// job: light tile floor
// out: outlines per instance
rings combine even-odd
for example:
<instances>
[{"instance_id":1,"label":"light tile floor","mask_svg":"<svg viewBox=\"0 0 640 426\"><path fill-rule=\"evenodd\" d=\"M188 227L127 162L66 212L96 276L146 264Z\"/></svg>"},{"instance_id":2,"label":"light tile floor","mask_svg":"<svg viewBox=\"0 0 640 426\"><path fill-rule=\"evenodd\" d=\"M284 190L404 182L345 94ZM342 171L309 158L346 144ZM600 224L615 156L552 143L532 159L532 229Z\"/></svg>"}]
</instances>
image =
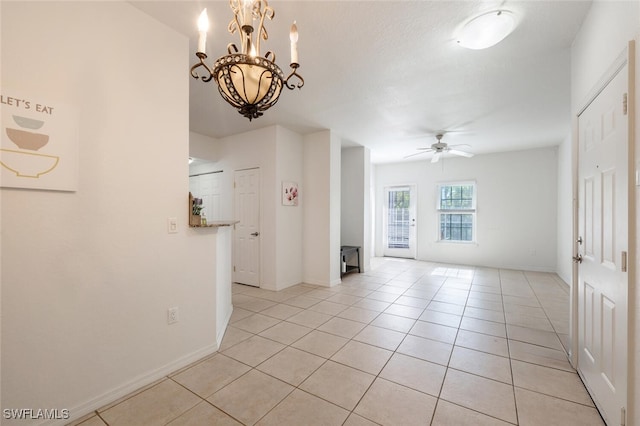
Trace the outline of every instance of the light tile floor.
<instances>
[{"instance_id":1,"label":"light tile floor","mask_svg":"<svg viewBox=\"0 0 640 426\"><path fill-rule=\"evenodd\" d=\"M563 345L567 345L569 296L567 287L553 274L456 266L408 260L377 258L370 273L345 275L342 285L328 288L303 284L278 292L233 284L234 312L220 351L114 404L105 407L86 419L81 425L363 425L604 425L578 375L568 362Z\"/></svg>"}]
</instances>

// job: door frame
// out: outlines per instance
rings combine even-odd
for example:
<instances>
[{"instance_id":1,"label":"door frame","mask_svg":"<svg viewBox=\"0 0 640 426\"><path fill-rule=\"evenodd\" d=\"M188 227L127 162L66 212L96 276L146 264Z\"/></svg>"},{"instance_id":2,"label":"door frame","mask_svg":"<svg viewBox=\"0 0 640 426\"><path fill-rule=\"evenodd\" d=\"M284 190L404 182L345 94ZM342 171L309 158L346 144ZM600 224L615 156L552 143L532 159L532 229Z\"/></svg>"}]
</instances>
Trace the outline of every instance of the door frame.
<instances>
[{"instance_id":1,"label":"door frame","mask_svg":"<svg viewBox=\"0 0 640 426\"><path fill-rule=\"evenodd\" d=\"M635 286L636 232L636 208L634 171L635 167L635 107L635 40L630 40L625 48L593 87L572 118L572 183L573 203L572 250L573 255L579 253L578 239L580 235L579 220L579 140L578 117L582 114L623 68L627 66L628 88L627 92L628 140L628 171L627 175L628 185L628 217L627 230L628 234L627 277L627 342L635 342L633 334L634 330L633 322L636 305L632 290ZM569 358L572 365L582 378L578 366L579 342L579 265L573 261L570 298L570 341ZM632 380L628 380L626 392L627 400L625 404L627 419L635 415L632 402L634 384ZM633 344L627 344L626 368L627 374L633 370L635 356Z\"/></svg>"},{"instance_id":2,"label":"door frame","mask_svg":"<svg viewBox=\"0 0 640 426\"><path fill-rule=\"evenodd\" d=\"M396 257L401 257L413 259L417 258L417 196L417 184L395 184L393 185L387 185L383 187L383 199L382 244L382 252L383 256ZM410 196L410 215L414 217L410 218L414 225L411 225L409 240L410 244L408 256L403 256L391 254L387 254L388 248L387 249L388 235L388 195L390 190L395 188L409 188ZM414 245L410 245L412 241Z\"/></svg>"}]
</instances>

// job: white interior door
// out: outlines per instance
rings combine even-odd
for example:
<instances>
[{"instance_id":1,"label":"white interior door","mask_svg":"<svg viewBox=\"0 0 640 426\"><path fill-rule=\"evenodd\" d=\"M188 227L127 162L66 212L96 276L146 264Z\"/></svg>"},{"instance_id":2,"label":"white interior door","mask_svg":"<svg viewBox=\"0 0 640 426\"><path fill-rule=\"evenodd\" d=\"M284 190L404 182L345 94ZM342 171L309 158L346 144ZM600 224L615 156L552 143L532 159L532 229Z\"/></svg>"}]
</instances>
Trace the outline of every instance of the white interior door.
<instances>
[{"instance_id":1,"label":"white interior door","mask_svg":"<svg viewBox=\"0 0 640 426\"><path fill-rule=\"evenodd\" d=\"M260 170L256 169L239 170L235 172L234 179L235 219L240 221L235 225L234 240L234 258L233 281L239 283L255 286L260 286Z\"/></svg>"},{"instance_id":2,"label":"white interior door","mask_svg":"<svg viewBox=\"0 0 640 426\"><path fill-rule=\"evenodd\" d=\"M578 117L578 248L582 261L578 268L578 370L608 425L625 424L625 414L627 403L627 345L628 279L626 254L628 249L628 187L629 121L626 110L626 94L628 90L628 69L626 64Z\"/></svg>"},{"instance_id":3,"label":"white interior door","mask_svg":"<svg viewBox=\"0 0 640 426\"><path fill-rule=\"evenodd\" d=\"M384 226L384 248L383 252L384 256L411 258L416 259L416 214L415 185L409 185L405 186L385 187Z\"/></svg>"}]
</instances>

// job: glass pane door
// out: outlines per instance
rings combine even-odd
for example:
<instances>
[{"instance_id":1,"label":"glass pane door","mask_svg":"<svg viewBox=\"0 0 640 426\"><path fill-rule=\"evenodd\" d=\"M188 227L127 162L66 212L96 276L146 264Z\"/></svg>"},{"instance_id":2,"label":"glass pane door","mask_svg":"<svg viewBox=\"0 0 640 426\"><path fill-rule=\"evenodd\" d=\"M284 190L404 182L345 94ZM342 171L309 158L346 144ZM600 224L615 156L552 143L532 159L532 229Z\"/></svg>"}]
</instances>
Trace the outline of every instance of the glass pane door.
<instances>
[{"instance_id":1,"label":"glass pane door","mask_svg":"<svg viewBox=\"0 0 640 426\"><path fill-rule=\"evenodd\" d=\"M388 199L387 244L387 248L400 248L409 249L409 244L410 214L409 212L410 198L410 193L408 188L405 189L391 190L390 189Z\"/></svg>"},{"instance_id":2,"label":"glass pane door","mask_svg":"<svg viewBox=\"0 0 640 426\"><path fill-rule=\"evenodd\" d=\"M385 207L385 243L384 256L415 258L415 199L415 190L413 186L403 186L401 187L390 187L386 188Z\"/></svg>"}]
</instances>

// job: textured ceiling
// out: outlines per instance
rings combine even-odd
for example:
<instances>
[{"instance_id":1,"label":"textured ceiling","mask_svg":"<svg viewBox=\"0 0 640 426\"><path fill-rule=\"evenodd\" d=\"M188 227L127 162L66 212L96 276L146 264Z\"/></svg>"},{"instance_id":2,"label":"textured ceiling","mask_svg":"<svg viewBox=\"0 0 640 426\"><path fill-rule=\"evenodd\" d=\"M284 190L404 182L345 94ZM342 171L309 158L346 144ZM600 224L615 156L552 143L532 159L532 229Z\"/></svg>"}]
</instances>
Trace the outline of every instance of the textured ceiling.
<instances>
[{"instance_id":1,"label":"textured ceiling","mask_svg":"<svg viewBox=\"0 0 640 426\"><path fill-rule=\"evenodd\" d=\"M269 39L262 44L262 53L271 49L276 55L276 62L284 69L289 67L289 27L295 18L299 31L300 72L306 81L303 90L284 91L277 104L262 117L251 122L225 103L218 93L214 82L204 83L188 77L188 65L184 77L190 79L190 127L192 131L218 138L272 125L279 124L303 134L330 128L343 139L343 146L362 145L370 148L372 161L376 163L399 161L436 141L434 133L452 131L442 140L451 144L467 144L466 150L477 154L558 145L570 131L570 46L590 7L591 1L536 1L273 1L269 3L276 11L274 20L266 23ZM133 5L190 38L190 65L196 62L197 18L202 8L207 7L211 25L207 43L210 59L224 54L228 43L238 43L237 36L228 34L227 26L232 14L226 1L132 1ZM519 21L513 33L495 47L479 51L464 49L455 42L456 29L469 18L500 7L511 10ZM429 159L431 154L423 154L403 161Z\"/></svg>"}]
</instances>

